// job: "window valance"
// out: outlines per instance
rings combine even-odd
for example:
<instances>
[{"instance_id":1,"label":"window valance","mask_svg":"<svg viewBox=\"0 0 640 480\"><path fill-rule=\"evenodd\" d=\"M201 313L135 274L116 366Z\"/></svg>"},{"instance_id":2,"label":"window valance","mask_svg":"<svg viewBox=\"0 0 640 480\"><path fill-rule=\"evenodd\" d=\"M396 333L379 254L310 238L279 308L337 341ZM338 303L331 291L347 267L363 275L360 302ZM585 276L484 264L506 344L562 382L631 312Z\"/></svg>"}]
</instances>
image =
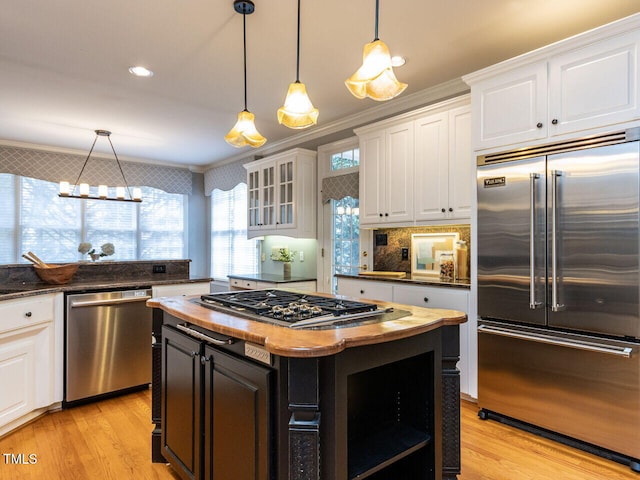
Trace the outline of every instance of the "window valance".
<instances>
[{"instance_id":1,"label":"window valance","mask_svg":"<svg viewBox=\"0 0 640 480\"><path fill-rule=\"evenodd\" d=\"M0 145L0 173L7 173L54 182L58 182L63 179L73 182L77 178L87 155L68 154L44 151L25 148ZM143 163L120 161L121 165L128 184L132 186L146 186L159 189L169 193L190 195L192 191L192 174L187 168L160 166ZM113 185L122 185L122 178L114 157L104 157L92 155L82 176L82 181L94 185L102 184Z\"/></svg>"},{"instance_id":2,"label":"window valance","mask_svg":"<svg viewBox=\"0 0 640 480\"><path fill-rule=\"evenodd\" d=\"M322 189L321 193L322 197L322 202L326 204L330 199L339 200L348 196L355 198L359 198L359 173L356 172L345 174L322 178Z\"/></svg>"},{"instance_id":3,"label":"window valance","mask_svg":"<svg viewBox=\"0 0 640 480\"><path fill-rule=\"evenodd\" d=\"M255 160L253 156L249 158L226 164L218 167L214 167L206 171L204 175L205 187L205 194L210 196L214 189L218 189L222 191L229 191L236 187L239 183L246 183L247 179L247 173L243 165Z\"/></svg>"}]
</instances>

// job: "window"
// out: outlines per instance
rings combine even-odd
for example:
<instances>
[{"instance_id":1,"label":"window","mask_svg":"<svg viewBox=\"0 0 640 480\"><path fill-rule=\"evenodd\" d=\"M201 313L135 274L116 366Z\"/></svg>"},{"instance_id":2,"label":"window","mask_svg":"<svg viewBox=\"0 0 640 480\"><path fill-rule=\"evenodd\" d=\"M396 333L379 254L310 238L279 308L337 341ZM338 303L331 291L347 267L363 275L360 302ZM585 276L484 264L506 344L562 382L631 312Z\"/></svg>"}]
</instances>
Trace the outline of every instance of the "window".
<instances>
[{"instance_id":1,"label":"window","mask_svg":"<svg viewBox=\"0 0 640 480\"><path fill-rule=\"evenodd\" d=\"M322 219L319 231L319 239L323 254L318 267L318 290L330 293L336 293L337 283L336 274L354 275L358 273L361 262L360 255L360 243L359 202L357 198L360 157L359 145L357 137L354 137L323 146L318 149L319 167L319 185L323 201L318 214Z\"/></svg>"},{"instance_id":2,"label":"window","mask_svg":"<svg viewBox=\"0 0 640 480\"><path fill-rule=\"evenodd\" d=\"M349 149L342 152L333 153L330 158L330 167L331 171L341 170L348 169L352 169L359 166L359 148L352 148L354 149Z\"/></svg>"},{"instance_id":3,"label":"window","mask_svg":"<svg viewBox=\"0 0 640 480\"><path fill-rule=\"evenodd\" d=\"M351 197L346 197L340 200L331 200L332 218L332 243L333 269L331 277L332 279L332 292L336 292L337 284L334 274L342 274L357 275L359 266L359 200Z\"/></svg>"},{"instance_id":4,"label":"window","mask_svg":"<svg viewBox=\"0 0 640 480\"><path fill-rule=\"evenodd\" d=\"M148 187L142 187L143 202L139 203L68 199L58 197L58 185L50 182L7 174L0 174L0 240L0 264L19 263L23 252L34 251L47 262L72 262L85 259L77 250L79 242L89 242L98 250L103 243L114 243L115 253L109 260L164 259L181 259L187 257L185 235L186 196L179 194L171 194Z\"/></svg>"},{"instance_id":5,"label":"window","mask_svg":"<svg viewBox=\"0 0 640 480\"><path fill-rule=\"evenodd\" d=\"M216 279L226 279L229 274L249 274L258 273L259 262L256 240L247 240L247 187L246 183L240 183L233 189L229 191L222 191L218 189L214 189L211 196L211 263L211 276Z\"/></svg>"}]
</instances>

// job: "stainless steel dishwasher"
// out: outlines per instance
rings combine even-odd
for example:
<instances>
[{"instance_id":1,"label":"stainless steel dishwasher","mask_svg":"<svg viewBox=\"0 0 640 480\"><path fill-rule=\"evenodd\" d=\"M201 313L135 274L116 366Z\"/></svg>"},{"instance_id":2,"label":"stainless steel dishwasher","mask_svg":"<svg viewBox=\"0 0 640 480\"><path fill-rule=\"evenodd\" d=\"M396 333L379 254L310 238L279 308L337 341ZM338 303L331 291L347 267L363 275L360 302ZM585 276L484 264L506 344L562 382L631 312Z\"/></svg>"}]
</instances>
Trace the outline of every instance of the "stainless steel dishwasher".
<instances>
[{"instance_id":1,"label":"stainless steel dishwasher","mask_svg":"<svg viewBox=\"0 0 640 480\"><path fill-rule=\"evenodd\" d=\"M63 405L67 406L78 401L148 385L151 381L152 356L151 352L152 320L152 310L146 307L144 302L151 297L151 289L134 289L92 293L69 294L66 298L65 351L65 392Z\"/></svg>"}]
</instances>

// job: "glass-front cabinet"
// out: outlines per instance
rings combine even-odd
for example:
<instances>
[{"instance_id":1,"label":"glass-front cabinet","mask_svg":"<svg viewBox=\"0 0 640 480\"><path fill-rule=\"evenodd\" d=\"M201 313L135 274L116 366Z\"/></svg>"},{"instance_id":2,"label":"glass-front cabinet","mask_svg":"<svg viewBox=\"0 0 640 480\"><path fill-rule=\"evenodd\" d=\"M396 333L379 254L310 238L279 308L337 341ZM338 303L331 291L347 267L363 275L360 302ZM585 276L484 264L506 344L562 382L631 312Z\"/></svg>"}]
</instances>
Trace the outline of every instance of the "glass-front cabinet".
<instances>
[{"instance_id":1,"label":"glass-front cabinet","mask_svg":"<svg viewBox=\"0 0 640 480\"><path fill-rule=\"evenodd\" d=\"M246 164L248 191L248 238L266 235L282 235L301 238L316 238L316 152L302 149L294 149Z\"/></svg>"}]
</instances>

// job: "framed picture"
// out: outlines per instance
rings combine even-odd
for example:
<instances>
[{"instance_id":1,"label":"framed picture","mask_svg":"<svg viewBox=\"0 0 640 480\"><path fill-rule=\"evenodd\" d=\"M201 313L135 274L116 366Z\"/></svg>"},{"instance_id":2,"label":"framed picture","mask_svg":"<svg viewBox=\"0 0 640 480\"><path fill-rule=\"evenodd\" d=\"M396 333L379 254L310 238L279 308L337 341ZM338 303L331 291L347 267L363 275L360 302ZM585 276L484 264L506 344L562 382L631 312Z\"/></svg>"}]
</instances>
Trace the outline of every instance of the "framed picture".
<instances>
[{"instance_id":1,"label":"framed picture","mask_svg":"<svg viewBox=\"0 0 640 480\"><path fill-rule=\"evenodd\" d=\"M440 256L444 253L453 253L455 248L456 243L459 239L459 233L436 233L432 234L412 234L411 243L411 275L421 275L438 276L440 272L439 267Z\"/></svg>"}]
</instances>

